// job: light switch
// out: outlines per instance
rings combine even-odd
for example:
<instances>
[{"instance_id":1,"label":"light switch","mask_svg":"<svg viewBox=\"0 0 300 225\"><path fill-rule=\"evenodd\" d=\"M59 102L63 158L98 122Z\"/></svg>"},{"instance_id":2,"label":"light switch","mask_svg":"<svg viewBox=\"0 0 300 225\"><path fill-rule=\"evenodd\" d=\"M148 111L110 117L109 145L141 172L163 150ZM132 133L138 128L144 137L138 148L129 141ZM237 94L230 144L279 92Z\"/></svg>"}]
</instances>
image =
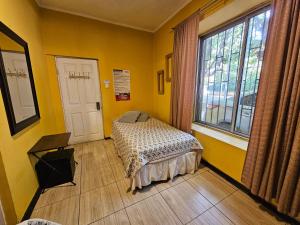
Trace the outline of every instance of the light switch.
<instances>
[{"instance_id":1,"label":"light switch","mask_svg":"<svg viewBox=\"0 0 300 225\"><path fill-rule=\"evenodd\" d=\"M110 81L108 80L104 80L104 84L105 88L109 88L110 84Z\"/></svg>"}]
</instances>

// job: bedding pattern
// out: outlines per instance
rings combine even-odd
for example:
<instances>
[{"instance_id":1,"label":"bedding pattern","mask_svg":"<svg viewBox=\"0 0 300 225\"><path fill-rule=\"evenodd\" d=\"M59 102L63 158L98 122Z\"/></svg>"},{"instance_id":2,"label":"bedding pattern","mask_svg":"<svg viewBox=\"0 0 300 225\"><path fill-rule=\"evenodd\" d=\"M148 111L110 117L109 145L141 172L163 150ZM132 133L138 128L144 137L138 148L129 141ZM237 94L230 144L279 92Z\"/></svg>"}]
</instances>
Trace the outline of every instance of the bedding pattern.
<instances>
[{"instance_id":1,"label":"bedding pattern","mask_svg":"<svg viewBox=\"0 0 300 225\"><path fill-rule=\"evenodd\" d=\"M145 165L151 161L160 160L174 156L174 157L183 154L192 150L198 150L203 149L201 145L196 138L189 134L179 130L169 125L154 118L149 118L146 122L130 123L124 123L116 121L113 122L112 137L119 155L122 159L125 167L127 177L134 177L137 172Z\"/></svg>"}]
</instances>

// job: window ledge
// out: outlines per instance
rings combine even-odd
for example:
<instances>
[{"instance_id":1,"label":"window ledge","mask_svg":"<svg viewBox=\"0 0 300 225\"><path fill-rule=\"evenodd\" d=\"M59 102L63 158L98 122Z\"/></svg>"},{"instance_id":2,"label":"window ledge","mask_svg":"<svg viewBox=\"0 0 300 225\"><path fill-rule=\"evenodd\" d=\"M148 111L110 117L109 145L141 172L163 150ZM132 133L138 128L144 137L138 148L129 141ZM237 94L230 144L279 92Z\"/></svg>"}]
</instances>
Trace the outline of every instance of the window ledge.
<instances>
[{"instance_id":1,"label":"window ledge","mask_svg":"<svg viewBox=\"0 0 300 225\"><path fill-rule=\"evenodd\" d=\"M230 145L234 146L245 151L247 151L248 143L249 142L240 138L229 135L224 133L207 127L197 124L193 123L192 126L192 130L196 131L203 134L218 140Z\"/></svg>"}]
</instances>

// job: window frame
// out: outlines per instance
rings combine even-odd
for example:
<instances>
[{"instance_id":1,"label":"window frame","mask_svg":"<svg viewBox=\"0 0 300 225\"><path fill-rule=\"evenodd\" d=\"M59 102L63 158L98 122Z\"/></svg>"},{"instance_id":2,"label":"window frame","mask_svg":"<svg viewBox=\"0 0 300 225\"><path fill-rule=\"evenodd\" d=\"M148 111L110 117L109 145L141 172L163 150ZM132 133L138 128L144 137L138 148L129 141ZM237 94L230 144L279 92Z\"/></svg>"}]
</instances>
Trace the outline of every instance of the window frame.
<instances>
[{"instance_id":1,"label":"window frame","mask_svg":"<svg viewBox=\"0 0 300 225\"><path fill-rule=\"evenodd\" d=\"M199 34L198 37L197 58L196 87L194 106L193 123L203 125L207 127L211 128L243 138L247 138L248 139L251 133L251 128L248 135L235 130L236 123L237 121L238 103L241 92L241 87L243 75L245 58L247 47L246 49L247 44L249 27L249 23L251 18L271 9L270 3L264 3L259 5L224 23L215 27L208 31L203 34ZM201 76L204 60L202 60L203 56L204 48L204 40L224 31L242 23L245 23L241 44L242 45L241 52L239 58L239 64L238 68L235 95L233 103L232 121L230 130L214 124L203 121L197 119L202 111L202 93L204 82L204 76ZM272 16L272 11L270 15L270 21ZM198 103L200 105L198 108ZM256 100L255 103L256 106Z\"/></svg>"}]
</instances>

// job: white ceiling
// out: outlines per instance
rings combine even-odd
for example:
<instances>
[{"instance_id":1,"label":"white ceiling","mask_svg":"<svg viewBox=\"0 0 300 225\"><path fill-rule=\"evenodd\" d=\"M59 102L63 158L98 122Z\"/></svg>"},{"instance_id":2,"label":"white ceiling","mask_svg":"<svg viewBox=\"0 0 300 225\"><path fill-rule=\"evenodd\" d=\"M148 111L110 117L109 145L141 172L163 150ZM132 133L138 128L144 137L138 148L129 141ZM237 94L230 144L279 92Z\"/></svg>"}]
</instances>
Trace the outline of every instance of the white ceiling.
<instances>
[{"instance_id":1,"label":"white ceiling","mask_svg":"<svg viewBox=\"0 0 300 225\"><path fill-rule=\"evenodd\" d=\"M173 16L192 0L36 0L39 6L45 8L77 15L110 23L150 32L154 32L157 30Z\"/></svg>"}]
</instances>

